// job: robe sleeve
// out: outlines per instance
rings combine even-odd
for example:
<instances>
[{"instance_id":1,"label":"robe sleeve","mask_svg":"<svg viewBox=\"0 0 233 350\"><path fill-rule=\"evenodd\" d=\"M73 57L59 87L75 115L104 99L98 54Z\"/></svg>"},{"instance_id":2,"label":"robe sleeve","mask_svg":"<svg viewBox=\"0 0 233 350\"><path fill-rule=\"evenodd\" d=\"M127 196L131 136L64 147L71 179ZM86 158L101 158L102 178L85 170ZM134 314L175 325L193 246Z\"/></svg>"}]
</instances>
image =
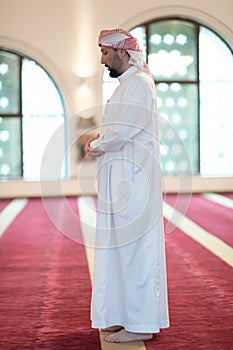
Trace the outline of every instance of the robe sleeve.
<instances>
[{"instance_id":1,"label":"robe sleeve","mask_svg":"<svg viewBox=\"0 0 233 350\"><path fill-rule=\"evenodd\" d=\"M125 86L121 88L123 89L119 102L110 101L106 107L104 118L105 122L102 126L100 132L100 137L92 142L91 145L92 150L88 155L97 157L102 155L106 152L111 152L120 150L127 142L132 142L135 136L143 130L145 130L150 123L154 115L154 111L153 109L155 96L152 90L146 81L139 77L138 76Z\"/></svg>"}]
</instances>

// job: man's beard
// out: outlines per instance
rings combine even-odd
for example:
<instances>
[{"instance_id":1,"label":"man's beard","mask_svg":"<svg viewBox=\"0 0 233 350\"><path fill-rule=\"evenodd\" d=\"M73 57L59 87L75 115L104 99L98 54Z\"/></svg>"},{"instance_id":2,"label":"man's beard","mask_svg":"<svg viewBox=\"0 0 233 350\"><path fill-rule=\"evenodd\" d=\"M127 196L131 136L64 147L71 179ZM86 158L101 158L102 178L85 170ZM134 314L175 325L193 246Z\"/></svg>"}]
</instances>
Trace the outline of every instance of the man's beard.
<instances>
[{"instance_id":1,"label":"man's beard","mask_svg":"<svg viewBox=\"0 0 233 350\"><path fill-rule=\"evenodd\" d=\"M113 78L116 78L122 74L120 73L115 69L113 68L109 68L109 76Z\"/></svg>"}]
</instances>

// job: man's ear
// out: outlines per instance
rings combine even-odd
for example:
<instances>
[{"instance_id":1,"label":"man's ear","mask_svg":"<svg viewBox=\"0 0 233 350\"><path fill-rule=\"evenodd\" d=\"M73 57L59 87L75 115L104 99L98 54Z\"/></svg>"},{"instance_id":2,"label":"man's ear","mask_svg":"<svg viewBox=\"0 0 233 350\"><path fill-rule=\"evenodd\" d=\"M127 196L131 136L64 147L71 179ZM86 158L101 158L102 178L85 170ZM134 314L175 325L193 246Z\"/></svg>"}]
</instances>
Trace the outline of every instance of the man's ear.
<instances>
[{"instance_id":1,"label":"man's ear","mask_svg":"<svg viewBox=\"0 0 233 350\"><path fill-rule=\"evenodd\" d=\"M119 51L119 55L120 59L124 61L126 63L128 63L130 57L127 51L123 49L120 49Z\"/></svg>"},{"instance_id":2,"label":"man's ear","mask_svg":"<svg viewBox=\"0 0 233 350\"><path fill-rule=\"evenodd\" d=\"M128 54L126 50L122 49L118 49L118 53L120 58L126 58L124 57L128 56Z\"/></svg>"},{"instance_id":3,"label":"man's ear","mask_svg":"<svg viewBox=\"0 0 233 350\"><path fill-rule=\"evenodd\" d=\"M124 57L125 55L128 59L130 57L127 51L126 50L122 50L124 51Z\"/></svg>"}]
</instances>

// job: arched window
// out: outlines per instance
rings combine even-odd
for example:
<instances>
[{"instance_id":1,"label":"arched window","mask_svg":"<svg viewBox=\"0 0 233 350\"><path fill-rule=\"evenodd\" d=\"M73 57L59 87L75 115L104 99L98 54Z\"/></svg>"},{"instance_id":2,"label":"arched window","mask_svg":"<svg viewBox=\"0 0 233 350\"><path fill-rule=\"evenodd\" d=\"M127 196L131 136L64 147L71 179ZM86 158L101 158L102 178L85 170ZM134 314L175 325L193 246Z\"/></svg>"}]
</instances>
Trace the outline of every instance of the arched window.
<instances>
[{"instance_id":1,"label":"arched window","mask_svg":"<svg viewBox=\"0 0 233 350\"><path fill-rule=\"evenodd\" d=\"M176 18L169 18L146 23L132 29L131 33L138 38L148 63L157 87L158 106L161 146L161 159L163 174L168 175L189 174L193 173L205 176L229 176L233 174L233 103L232 99L233 93L233 64L232 51L225 41L217 34L208 28L194 21ZM109 82L109 78L104 74L104 100L106 103Z\"/></svg>"},{"instance_id":2,"label":"arched window","mask_svg":"<svg viewBox=\"0 0 233 350\"><path fill-rule=\"evenodd\" d=\"M60 93L53 80L43 68L33 60L25 56L4 50L0 50L0 179L17 178L22 177L26 179L39 180L41 163L44 151L50 139L58 127L64 127L64 133L59 143L59 152L63 152L65 157L65 110L63 101ZM66 162L64 162L64 168L61 175L63 177L67 176ZM56 151L54 148L54 157L56 157ZM47 178L50 178L48 170Z\"/></svg>"}]
</instances>

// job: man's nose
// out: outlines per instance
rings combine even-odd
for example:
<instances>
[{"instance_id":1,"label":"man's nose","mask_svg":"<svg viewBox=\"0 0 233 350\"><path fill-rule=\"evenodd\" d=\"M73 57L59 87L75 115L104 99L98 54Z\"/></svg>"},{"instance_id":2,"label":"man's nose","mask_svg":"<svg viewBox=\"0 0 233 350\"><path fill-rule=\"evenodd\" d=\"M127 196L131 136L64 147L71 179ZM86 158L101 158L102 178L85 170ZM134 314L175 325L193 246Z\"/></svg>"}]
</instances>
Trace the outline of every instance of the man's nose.
<instances>
[{"instance_id":1,"label":"man's nose","mask_svg":"<svg viewBox=\"0 0 233 350\"><path fill-rule=\"evenodd\" d=\"M106 62L102 54L101 59L101 64L105 64Z\"/></svg>"}]
</instances>

